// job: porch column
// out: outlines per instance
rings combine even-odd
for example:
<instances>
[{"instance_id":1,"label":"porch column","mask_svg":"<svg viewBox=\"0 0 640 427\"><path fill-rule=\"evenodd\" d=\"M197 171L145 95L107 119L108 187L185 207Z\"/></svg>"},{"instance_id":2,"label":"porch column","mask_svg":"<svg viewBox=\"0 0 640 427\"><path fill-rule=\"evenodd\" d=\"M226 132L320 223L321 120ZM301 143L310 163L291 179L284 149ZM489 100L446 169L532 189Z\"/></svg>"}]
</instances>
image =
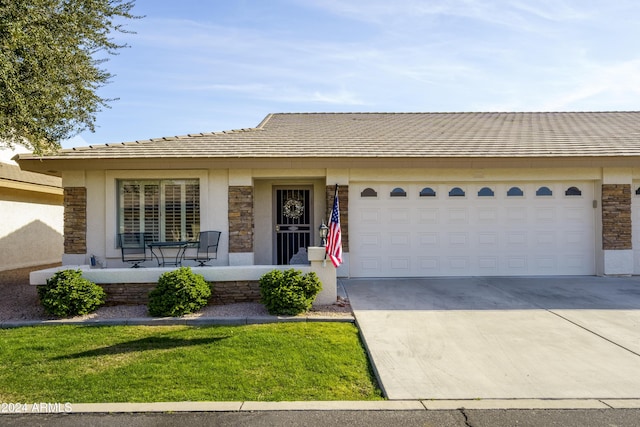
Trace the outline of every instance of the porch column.
<instances>
[{"instance_id":1,"label":"porch column","mask_svg":"<svg viewBox=\"0 0 640 427\"><path fill-rule=\"evenodd\" d=\"M604 275L629 275L634 273L634 263L632 245L631 200L631 171L621 170L605 170L602 188L602 241L604 256Z\"/></svg>"},{"instance_id":2,"label":"porch column","mask_svg":"<svg viewBox=\"0 0 640 427\"><path fill-rule=\"evenodd\" d=\"M63 265L81 265L86 263L87 243L87 221L86 217L87 199L87 192L86 187L65 187L63 191L64 221L64 252L62 261Z\"/></svg>"},{"instance_id":3,"label":"porch column","mask_svg":"<svg viewBox=\"0 0 640 427\"><path fill-rule=\"evenodd\" d=\"M308 259L311 265L311 271L316 273L322 285L322 289L313 303L313 305L323 305L334 304L337 299L337 282L336 269L330 260L327 260L325 255L326 251L326 247L308 247Z\"/></svg>"},{"instance_id":4,"label":"porch column","mask_svg":"<svg viewBox=\"0 0 640 427\"><path fill-rule=\"evenodd\" d=\"M245 185L230 185L228 192L228 211L229 233L229 263L231 266L238 265L254 265L254 205L253 201L254 195L254 191L253 186Z\"/></svg>"}]
</instances>

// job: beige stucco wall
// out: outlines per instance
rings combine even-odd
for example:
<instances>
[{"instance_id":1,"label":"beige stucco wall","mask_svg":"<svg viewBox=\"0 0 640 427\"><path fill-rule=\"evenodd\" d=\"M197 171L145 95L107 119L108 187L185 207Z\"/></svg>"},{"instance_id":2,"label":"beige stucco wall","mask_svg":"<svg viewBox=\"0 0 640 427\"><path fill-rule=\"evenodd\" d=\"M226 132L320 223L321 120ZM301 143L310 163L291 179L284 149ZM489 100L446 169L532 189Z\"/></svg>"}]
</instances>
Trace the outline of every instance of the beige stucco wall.
<instances>
[{"instance_id":1,"label":"beige stucco wall","mask_svg":"<svg viewBox=\"0 0 640 427\"><path fill-rule=\"evenodd\" d=\"M507 181L514 180L595 180L602 179L602 168L592 167L594 168L568 168L564 169L552 168L511 168L499 169L469 168L451 169L447 168L429 169L406 168L398 169L350 169L349 174L350 182L365 181L398 182L403 181L416 181L414 180L441 182Z\"/></svg>"},{"instance_id":2,"label":"beige stucco wall","mask_svg":"<svg viewBox=\"0 0 640 427\"><path fill-rule=\"evenodd\" d=\"M14 190L9 198L0 189L0 210L2 214L0 224L0 271L60 262L62 257L63 247L63 208L60 200L54 199L49 195L33 193L21 198Z\"/></svg>"}]
</instances>

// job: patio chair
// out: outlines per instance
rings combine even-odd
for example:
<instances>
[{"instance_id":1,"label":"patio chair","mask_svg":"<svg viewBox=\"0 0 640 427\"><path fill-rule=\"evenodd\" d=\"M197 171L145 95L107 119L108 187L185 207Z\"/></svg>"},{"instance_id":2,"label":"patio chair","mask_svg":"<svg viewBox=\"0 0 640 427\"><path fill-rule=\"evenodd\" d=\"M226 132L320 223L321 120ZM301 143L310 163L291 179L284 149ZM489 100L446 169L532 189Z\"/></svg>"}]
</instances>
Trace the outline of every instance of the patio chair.
<instances>
[{"instance_id":1,"label":"patio chair","mask_svg":"<svg viewBox=\"0 0 640 427\"><path fill-rule=\"evenodd\" d=\"M193 243L193 247L189 247L186 249L184 259L194 261L198 263L200 267L205 266L207 262L213 259L217 259L217 252L221 231L201 231L199 234L199 240Z\"/></svg>"},{"instance_id":2,"label":"patio chair","mask_svg":"<svg viewBox=\"0 0 640 427\"><path fill-rule=\"evenodd\" d=\"M147 255L147 239L144 233L122 233L118 235L118 243L121 249L122 261L127 263L131 263L133 268L139 268L140 264L148 260Z\"/></svg>"}]
</instances>

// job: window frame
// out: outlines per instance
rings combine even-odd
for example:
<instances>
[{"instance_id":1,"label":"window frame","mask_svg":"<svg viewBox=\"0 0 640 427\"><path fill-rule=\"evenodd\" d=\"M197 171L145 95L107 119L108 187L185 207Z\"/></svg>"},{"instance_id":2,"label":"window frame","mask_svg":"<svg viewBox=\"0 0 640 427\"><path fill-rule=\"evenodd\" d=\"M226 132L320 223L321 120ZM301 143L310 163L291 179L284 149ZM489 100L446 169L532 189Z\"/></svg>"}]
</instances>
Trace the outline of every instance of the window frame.
<instances>
[{"instance_id":1,"label":"window frame","mask_svg":"<svg viewBox=\"0 0 640 427\"><path fill-rule=\"evenodd\" d=\"M436 198L438 193L437 189L436 191L432 186L426 186L419 191L419 197L424 198L432 198L430 197Z\"/></svg>"},{"instance_id":2,"label":"window frame","mask_svg":"<svg viewBox=\"0 0 640 427\"><path fill-rule=\"evenodd\" d=\"M548 198L553 198L555 194L554 189L547 185L541 185L536 189L535 193L535 197ZM546 193L548 190L548 194Z\"/></svg>"},{"instance_id":3,"label":"window frame","mask_svg":"<svg viewBox=\"0 0 640 427\"><path fill-rule=\"evenodd\" d=\"M484 186L478 190L476 194L476 197L481 199L488 198L495 198L495 190L489 186Z\"/></svg>"},{"instance_id":4,"label":"window frame","mask_svg":"<svg viewBox=\"0 0 640 427\"><path fill-rule=\"evenodd\" d=\"M132 232L139 232L148 233L152 241L182 241L195 238L196 230L200 230L201 213L200 180L191 178L186 179L176 178L169 179L117 179L117 233ZM137 218L131 219L137 226L127 227L126 210L126 188L128 187L139 186L137 197L138 201L131 199L137 209ZM177 198L170 193L177 188ZM196 216L192 221L188 223L189 216ZM196 194L190 193L195 190L189 186L195 186ZM188 209L191 204L193 209ZM171 217L176 218L172 222Z\"/></svg>"},{"instance_id":5,"label":"window frame","mask_svg":"<svg viewBox=\"0 0 640 427\"><path fill-rule=\"evenodd\" d=\"M378 191L371 187L365 187L360 193L360 197L363 198L378 198Z\"/></svg>"},{"instance_id":6,"label":"window frame","mask_svg":"<svg viewBox=\"0 0 640 427\"><path fill-rule=\"evenodd\" d=\"M460 186L455 186L451 187L447 194L449 199L450 198L457 199L462 199L467 197L467 191L463 188ZM455 193L457 194L451 194L454 193L454 190L459 190L462 194L457 193L457 191Z\"/></svg>"},{"instance_id":7,"label":"window frame","mask_svg":"<svg viewBox=\"0 0 640 427\"><path fill-rule=\"evenodd\" d=\"M95 231L102 236L106 249L106 257L111 258L117 258L121 256L117 241L118 225L118 180L145 180L168 179L198 179L200 190L200 230L213 229L222 229L226 226L227 208L225 204L215 204L211 206L209 202L210 198L220 198L225 200L228 196L228 183L224 174L213 173L203 169L185 169L167 170L159 169L137 170L119 170L113 169L105 171L103 177L95 174L87 174L85 180L88 191L88 215L92 215L97 218L104 218L105 227ZM90 200L93 196L94 200Z\"/></svg>"},{"instance_id":8,"label":"window frame","mask_svg":"<svg viewBox=\"0 0 640 427\"><path fill-rule=\"evenodd\" d=\"M389 197L396 198L406 198L407 196L407 192L401 187L395 187L389 192Z\"/></svg>"},{"instance_id":9,"label":"window frame","mask_svg":"<svg viewBox=\"0 0 640 427\"><path fill-rule=\"evenodd\" d=\"M564 190L563 194L565 198L574 198L583 197L582 191L581 188L576 185L570 185ZM578 193L576 194L572 194L576 192Z\"/></svg>"},{"instance_id":10,"label":"window frame","mask_svg":"<svg viewBox=\"0 0 640 427\"><path fill-rule=\"evenodd\" d=\"M509 187L505 194L507 198L524 198L525 196L525 192L520 185L514 185Z\"/></svg>"}]
</instances>

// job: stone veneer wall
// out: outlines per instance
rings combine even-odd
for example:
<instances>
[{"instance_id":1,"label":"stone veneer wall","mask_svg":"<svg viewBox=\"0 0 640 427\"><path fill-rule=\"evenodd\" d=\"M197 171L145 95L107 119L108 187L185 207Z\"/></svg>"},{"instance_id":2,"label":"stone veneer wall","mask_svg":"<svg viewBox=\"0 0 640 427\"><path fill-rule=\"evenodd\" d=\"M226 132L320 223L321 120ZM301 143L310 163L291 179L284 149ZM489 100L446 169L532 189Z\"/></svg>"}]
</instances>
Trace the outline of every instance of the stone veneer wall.
<instances>
[{"instance_id":1,"label":"stone veneer wall","mask_svg":"<svg viewBox=\"0 0 640 427\"><path fill-rule=\"evenodd\" d=\"M230 186L228 190L228 196L229 200L228 207L229 233L229 253L242 253L253 252L254 213L253 200L253 186Z\"/></svg>"},{"instance_id":2,"label":"stone veneer wall","mask_svg":"<svg viewBox=\"0 0 640 427\"><path fill-rule=\"evenodd\" d=\"M625 250L632 249L631 199L631 188L629 184L602 184L602 218L603 250Z\"/></svg>"},{"instance_id":3,"label":"stone veneer wall","mask_svg":"<svg viewBox=\"0 0 640 427\"><path fill-rule=\"evenodd\" d=\"M64 254L84 254L87 252L86 237L86 215L87 193L85 187L65 187L64 192Z\"/></svg>"},{"instance_id":4,"label":"stone veneer wall","mask_svg":"<svg viewBox=\"0 0 640 427\"><path fill-rule=\"evenodd\" d=\"M348 185L343 185L338 187L338 194L340 214L341 236L343 252L349 252L348 204L349 204L348 189ZM327 210L325 218L325 221L329 220L333 206L335 191L335 186L326 186L326 202Z\"/></svg>"},{"instance_id":5,"label":"stone veneer wall","mask_svg":"<svg viewBox=\"0 0 640 427\"><path fill-rule=\"evenodd\" d=\"M227 282L214 282L214 290L211 298L209 304L217 305L247 302L260 302L260 296L259 283L256 281L231 281ZM139 305L148 303L148 294L156 285L156 283L120 283L118 284L99 284L105 291L107 295L107 305L116 305L120 304L131 305Z\"/></svg>"}]
</instances>

